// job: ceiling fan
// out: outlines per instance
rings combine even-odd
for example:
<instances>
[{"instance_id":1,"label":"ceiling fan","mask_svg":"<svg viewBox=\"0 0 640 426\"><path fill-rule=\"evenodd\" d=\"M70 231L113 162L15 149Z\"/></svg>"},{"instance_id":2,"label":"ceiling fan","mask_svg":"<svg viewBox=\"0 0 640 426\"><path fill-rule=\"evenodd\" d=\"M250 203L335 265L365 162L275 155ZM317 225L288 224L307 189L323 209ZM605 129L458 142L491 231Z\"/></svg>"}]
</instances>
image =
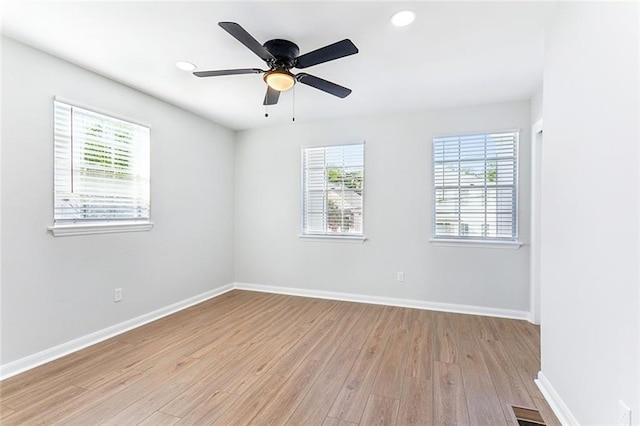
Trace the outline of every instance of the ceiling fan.
<instances>
[{"instance_id":1,"label":"ceiling fan","mask_svg":"<svg viewBox=\"0 0 640 426\"><path fill-rule=\"evenodd\" d=\"M312 75L303 72L296 74L289 72L293 68L302 69L358 53L358 49L348 38L299 56L299 47L291 41L280 39L269 40L262 45L237 23L231 22L218 22L220 26L240 42L265 61L270 69L266 70L251 68L205 71L197 71L192 74L198 77L207 77L246 74L259 74L264 73L264 80L268 86L263 105L276 105L281 92L290 89L297 82L310 86L341 98L348 96L352 91L347 88Z\"/></svg>"}]
</instances>

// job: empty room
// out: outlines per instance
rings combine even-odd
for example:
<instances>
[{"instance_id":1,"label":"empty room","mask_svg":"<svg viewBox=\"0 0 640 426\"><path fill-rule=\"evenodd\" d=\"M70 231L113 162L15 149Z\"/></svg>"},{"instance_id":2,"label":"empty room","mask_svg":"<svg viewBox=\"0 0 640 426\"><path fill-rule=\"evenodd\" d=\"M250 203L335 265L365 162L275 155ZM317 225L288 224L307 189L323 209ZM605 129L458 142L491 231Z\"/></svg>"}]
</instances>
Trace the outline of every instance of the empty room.
<instances>
[{"instance_id":1,"label":"empty room","mask_svg":"<svg viewBox=\"0 0 640 426\"><path fill-rule=\"evenodd\" d=\"M74 1L4 1L0 7L1 126L0 175L0 424L5 425L538 425L640 426L640 2L537 1L253 1Z\"/></svg>"}]
</instances>

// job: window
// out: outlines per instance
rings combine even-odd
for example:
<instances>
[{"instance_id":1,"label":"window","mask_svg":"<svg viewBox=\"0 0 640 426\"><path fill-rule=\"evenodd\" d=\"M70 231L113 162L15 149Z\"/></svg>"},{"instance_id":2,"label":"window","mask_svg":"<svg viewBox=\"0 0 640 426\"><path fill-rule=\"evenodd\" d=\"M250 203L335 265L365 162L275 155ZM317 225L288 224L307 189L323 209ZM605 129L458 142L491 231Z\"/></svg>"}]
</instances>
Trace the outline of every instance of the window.
<instances>
[{"instance_id":1,"label":"window","mask_svg":"<svg viewBox=\"0 0 640 426\"><path fill-rule=\"evenodd\" d=\"M435 137L433 141L433 166L434 200L433 225L434 239L484 240L491 241L517 241L517 156L518 132L501 132L495 133L458 136Z\"/></svg>"},{"instance_id":2,"label":"window","mask_svg":"<svg viewBox=\"0 0 640 426\"><path fill-rule=\"evenodd\" d=\"M55 229L69 225L82 226L91 225L149 223L150 217L150 132L149 128L72 105L56 99L54 103L54 225L51 230L57 235Z\"/></svg>"},{"instance_id":3,"label":"window","mask_svg":"<svg viewBox=\"0 0 640 426\"><path fill-rule=\"evenodd\" d=\"M322 236L363 237L363 202L364 180L364 143L346 145L302 148L302 233L306 236Z\"/></svg>"}]
</instances>

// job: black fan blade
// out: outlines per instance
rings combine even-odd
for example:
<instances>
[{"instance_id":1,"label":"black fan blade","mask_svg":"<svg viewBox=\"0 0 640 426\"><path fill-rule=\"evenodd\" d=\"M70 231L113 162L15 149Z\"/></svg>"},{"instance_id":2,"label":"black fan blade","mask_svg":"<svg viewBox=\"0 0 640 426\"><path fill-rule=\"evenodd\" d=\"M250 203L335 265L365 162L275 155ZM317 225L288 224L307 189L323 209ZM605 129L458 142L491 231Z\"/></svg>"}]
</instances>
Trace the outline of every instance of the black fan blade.
<instances>
[{"instance_id":1,"label":"black fan blade","mask_svg":"<svg viewBox=\"0 0 640 426\"><path fill-rule=\"evenodd\" d=\"M262 45L237 23L231 22L218 22L219 26L225 30L253 52L265 61L273 60L275 59Z\"/></svg>"},{"instance_id":2,"label":"black fan blade","mask_svg":"<svg viewBox=\"0 0 640 426\"><path fill-rule=\"evenodd\" d=\"M260 69L250 68L245 69L233 69L225 70L203 71L197 71L193 73L195 76L200 77L225 76L228 75L253 74L264 73L264 71Z\"/></svg>"},{"instance_id":3,"label":"black fan blade","mask_svg":"<svg viewBox=\"0 0 640 426\"><path fill-rule=\"evenodd\" d=\"M280 94L280 92L274 89L273 89L269 86L267 86L267 92L266 92L264 100L263 105L273 105L277 104Z\"/></svg>"},{"instance_id":4,"label":"black fan blade","mask_svg":"<svg viewBox=\"0 0 640 426\"><path fill-rule=\"evenodd\" d=\"M352 91L352 90L328 81L305 73L300 73L296 75L297 81L336 96L342 98L347 97Z\"/></svg>"},{"instance_id":5,"label":"black fan blade","mask_svg":"<svg viewBox=\"0 0 640 426\"><path fill-rule=\"evenodd\" d=\"M297 57L295 67L300 69L305 68L344 57L355 54L359 52L357 48L349 39L346 39L332 44Z\"/></svg>"}]
</instances>

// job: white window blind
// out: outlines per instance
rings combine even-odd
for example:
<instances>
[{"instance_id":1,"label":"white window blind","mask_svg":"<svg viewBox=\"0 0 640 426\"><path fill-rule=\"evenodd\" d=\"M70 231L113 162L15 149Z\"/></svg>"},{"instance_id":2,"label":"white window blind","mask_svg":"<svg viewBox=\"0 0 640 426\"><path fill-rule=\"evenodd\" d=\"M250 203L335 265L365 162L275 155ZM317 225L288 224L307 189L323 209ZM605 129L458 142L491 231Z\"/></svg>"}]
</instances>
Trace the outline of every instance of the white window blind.
<instances>
[{"instance_id":1,"label":"white window blind","mask_svg":"<svg viewBox=\"0 0 640 426\"><path fill-rule=\"evenodd\" d=\"M434 193L433 230L435 239L458 239L512 241L517 240L517 158L518 132L501 132L496 133L457 136L435 137L433 141L433 171Z\"/></svg>"},{"instance_id":2,"label":"white window blind","mask_svg":"<svg viewBox=\"0 0 640 426\"><path fill-rule=\"evenodd\" d=\"M54 195L54 224L93 223L119 221L150 221L150 131L147 127L84 109L56 100L54 104L54 158L55 164Z\"/></svg>"},{"instance_id":3,"label":"white window blind","mask_svg":"<svg viewBox=\"0 0 640 426\"><path fill-rule=\"evenodd\" d=\"M302 148L302 228L303 235L340 236L363 236L364 151L364 143L346 145Z\"/></svg>"}]
</instances>

